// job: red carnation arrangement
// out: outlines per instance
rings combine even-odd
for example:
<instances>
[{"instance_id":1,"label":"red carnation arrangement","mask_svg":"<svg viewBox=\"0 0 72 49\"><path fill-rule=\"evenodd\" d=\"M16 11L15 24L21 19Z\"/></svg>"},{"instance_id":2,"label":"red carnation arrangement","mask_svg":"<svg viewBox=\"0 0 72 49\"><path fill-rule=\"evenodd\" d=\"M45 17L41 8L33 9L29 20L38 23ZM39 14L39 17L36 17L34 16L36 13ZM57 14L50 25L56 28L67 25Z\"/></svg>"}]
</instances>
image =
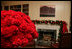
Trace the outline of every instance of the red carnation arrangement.
<instances>
[{"instance_id":1,"label":"red carnation arrangement","mask_svg":"<svg viewBox=\"0 0 72 49\"><path fill-rule=\"evenodd\" d=\"M38 38L38 34L36 30L36 28L34 24L35 23L31 23L33 22L31 21L29 16L25 15L24 13L18 12L11 10L7 11L3 10L5 11L1 11L1 48L18 48L18 46L24 47L31 41L36 38Z\"/></svg>"}]
</instances>

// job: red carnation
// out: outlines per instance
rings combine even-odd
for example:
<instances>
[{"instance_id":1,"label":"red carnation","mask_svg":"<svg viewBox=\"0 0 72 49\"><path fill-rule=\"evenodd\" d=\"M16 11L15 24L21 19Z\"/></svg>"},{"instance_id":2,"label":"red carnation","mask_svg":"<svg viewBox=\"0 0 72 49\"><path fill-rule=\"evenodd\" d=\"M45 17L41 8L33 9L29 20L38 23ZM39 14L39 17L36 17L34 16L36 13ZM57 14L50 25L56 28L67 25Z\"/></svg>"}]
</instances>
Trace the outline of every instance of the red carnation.
<instances>
[{"instance_id":1,"label":"red carnation","mask_svg":"<svg viewBox=\"0 0 72 49\"><path fill-rule=\"evenodd\" d=\"M7 11L3 10L5 11L1 11L1 47L4 48L12 48L16 47L17 49L18 46L25 47L28 43L29 42L33 40L33 39L38 37L38 32L37 34L36 28L34 24L35 23L31 23L33 22L31 21L29 16L25 15L24 13L18 12L11 10Z\"/></svg>"},{"instance_id":2,"label":"red carnation","mask_svg":"<svg viewBox=\"0 0 72 49\"><path fill-rule=\"evenodd\" d=\"M30 41L34 40L33 39L32 35L29 33L26 35L26 38L30 39L28 40Z\"/></svg>"}]
</instances>

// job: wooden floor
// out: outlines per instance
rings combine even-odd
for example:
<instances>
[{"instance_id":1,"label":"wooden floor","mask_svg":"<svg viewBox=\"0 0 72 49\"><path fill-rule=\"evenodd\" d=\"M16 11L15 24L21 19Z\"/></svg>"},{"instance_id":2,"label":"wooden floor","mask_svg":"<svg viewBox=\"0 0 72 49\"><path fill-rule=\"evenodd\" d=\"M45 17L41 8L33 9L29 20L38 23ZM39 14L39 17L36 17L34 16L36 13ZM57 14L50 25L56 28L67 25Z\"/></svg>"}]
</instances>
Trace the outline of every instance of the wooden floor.
<instances>
[{"instance_id":1,"label":"wooden floor","mask_svg":"<svg viewBox=\"0 0 72 49\"><path fill-rule=\"evenodd\" d=\"M53 48L49 46L25 46L27 47L23 47L26 48Z\"/></svg>"},{"instance_id":2,"label":"wooden floor","mask_svg":"<svg viewBox=\"0 0 72 49\"><path fill-rule=\"evenodd\" d=\"M36 48L52 48L49 46L36 46Z\"/></svg>"}]
</instances>

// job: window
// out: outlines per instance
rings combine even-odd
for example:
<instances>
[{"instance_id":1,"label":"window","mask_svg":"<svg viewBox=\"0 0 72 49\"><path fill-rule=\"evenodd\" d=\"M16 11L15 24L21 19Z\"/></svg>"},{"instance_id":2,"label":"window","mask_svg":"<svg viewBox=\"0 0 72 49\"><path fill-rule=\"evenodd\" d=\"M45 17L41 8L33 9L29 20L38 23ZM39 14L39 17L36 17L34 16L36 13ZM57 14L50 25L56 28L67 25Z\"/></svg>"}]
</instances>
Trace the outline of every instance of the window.
<instances>
[{"instance_id":1,"label":"window","mask_svg":"<svg viewBox=\"0 0 72 49\"><path fill-rule=\"evenodd\" d=\"M23 7L23 13L27 14L28 16L29 14L29 5L28 4L24 4Z\"/></svg>"},{"instance_id":2,"label":"window","mask_svg":"<svg viewBox=\"0 0 72 49\"><path fill-rule=\"evenodd\" d=\"M9 6L4 6L4 10L9 10Z\"/></svg>"},{"instance_id":3,"label":"window","mask_svg":"<svg viewBox=\"0 0 72 49\"><path fill-rule=\"evenodd\" d=\"M29 15L29 4L25 4L21 5L10 5L10 10L19 11L25 13L27 15ZM9 6L4 6L4 10L9 10ZM1 8L1 10L2 10L2 9Z\"/></svg>"},{"instance_id":4,"label":"window","mask_svg":"<svg viewBox=\"0 0 72 49\"><path fill-rule=\"evenodd\" d=\"M10 10L19 11L21 12L21 5L12 5L14 6L10 6Z\"/></svg>"}]
</instances>

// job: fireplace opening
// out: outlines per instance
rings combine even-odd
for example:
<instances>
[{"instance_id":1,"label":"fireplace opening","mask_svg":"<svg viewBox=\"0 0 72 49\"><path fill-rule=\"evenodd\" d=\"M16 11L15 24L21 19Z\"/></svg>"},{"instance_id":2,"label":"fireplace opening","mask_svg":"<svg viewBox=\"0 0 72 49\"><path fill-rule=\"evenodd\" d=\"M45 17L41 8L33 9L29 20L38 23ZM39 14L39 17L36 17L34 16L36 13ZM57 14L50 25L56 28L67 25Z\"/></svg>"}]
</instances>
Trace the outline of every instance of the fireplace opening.
<instances>
[{"instance_id":1,"label":"fireplace opening","mask_svg":"<svg viewBox=\"0 0 72 49\"><path fill-rule=\"evenodd\" d=\"M52 44L50 43L55 43L56 41L55 42L56 38L56 30L46 29L38 29L39 36L38 41L39 46L40 45L44 45L49 46Z\"/></svg>"}]
</instances>

